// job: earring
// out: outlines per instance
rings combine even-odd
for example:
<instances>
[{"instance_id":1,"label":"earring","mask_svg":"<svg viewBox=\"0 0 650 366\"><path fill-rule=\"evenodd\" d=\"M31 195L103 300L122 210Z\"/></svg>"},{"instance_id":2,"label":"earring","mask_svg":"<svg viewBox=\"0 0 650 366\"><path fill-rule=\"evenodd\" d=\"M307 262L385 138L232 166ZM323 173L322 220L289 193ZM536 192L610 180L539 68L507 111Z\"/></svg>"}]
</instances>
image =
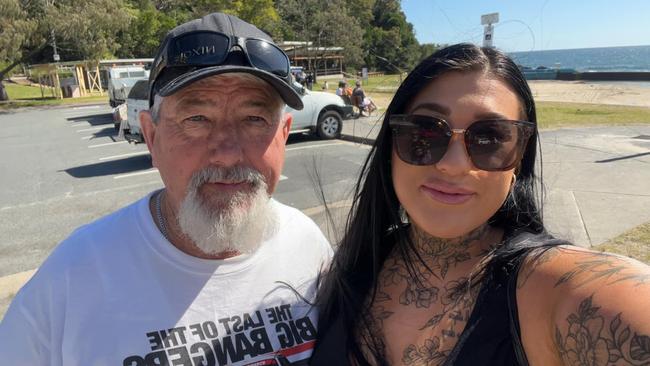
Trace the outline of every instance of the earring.
<instances>
[{"instance_id":1,"label":"earring","mask_svg":"<svg viewBox=\"0 0 650 366\"><path fill-rule=\"evenodd\" d=\"M401 222L404 223L408 224L409 222L408 214L406 212L402 205L400 204L399 206L398 213Z\"/></svg>"}]
</instances>

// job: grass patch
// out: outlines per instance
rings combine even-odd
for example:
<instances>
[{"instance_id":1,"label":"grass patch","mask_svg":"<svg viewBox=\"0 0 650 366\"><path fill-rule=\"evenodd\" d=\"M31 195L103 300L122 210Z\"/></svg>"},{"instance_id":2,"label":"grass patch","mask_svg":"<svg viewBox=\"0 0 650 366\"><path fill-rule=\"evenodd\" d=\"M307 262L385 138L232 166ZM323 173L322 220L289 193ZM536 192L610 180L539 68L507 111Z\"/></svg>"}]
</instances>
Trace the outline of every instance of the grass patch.
<instances>
[{"instance_id":1,"label":"grass patch","mask_svg":"<svg viewBox=\"0 0 650 366\"><path fill-rule=\"evenodd\" d=\"M0 103L0 110L24 107L60 105L94 103L99 103L103 102L108 104L108 98L107 94L102 96L98 95L76 98L69 98L59 99L52 97L52 93L51 88L44 88L45 99L41 95L41 91L40 87L36 86L19 85L10 83L4 83L10 99L9 101Z\"/></svg>"},{"instance_id":2,"label":"grass patch","mask_svg":"<svg viewBox=\"0 0 650 366\"><path fill-rule=\"evenodd\" d=\"M363 81L362 86L365 92L370 95L380 93L389 94L391 98L401 83L400 75L384 75L380 76L370 76L367 81ZM330 91L335 90L338 86L338 80L328 79L329 89ZM349 87L354 88L355 86L355 79L349 78L347 80ZM315 83L313 90L321 90L323 82ZM406 76L407 75L403 75L402 79Z\"/></svg>"},{"instance_id":3,"label":"grass patch","mask_svg":"<svg viewBox=\"0 0 650 366\"><path fill-rule=\"evenodd\" d=\"M20 85L11 83L4 83L7 92L10 100L40 99L42 99L41 88L37 86ZM46 98L52 97L52 88L44 87L43 89L43 93Z\"/></svg>"},{"instance_id":4,"label":"grass patch","mask_svg":"<svg viewBox=\"0 0 650 366\"><path fill-rule=\"evenodd\" d=\"M108 105L108 96L94 96L75 98L56 99L54 98L37 99L25 100L12 100L0 103L0 110L5 110L9 109L26 107L47 106L78 104L85 104L104 103Z\"/></svg>"},{"instance_id":5,"label":"grass patch","mask_svg":"<svg viewBox=\"0 0 650 366\"><path fill-rule=\"evenodd\" d=\"M630 106L609 105L554 102L536 102L539 127L543 129L568 127L587 126L609 126L622 125L634 123L650 123L650 108Z\"/></svg>"},{"instance_id":6,"label":"grass patch","mask_svg":"<svg viewBox=\"0 0 650 366\"><path fill-rule=\"evenodd\" d=\"M650 222L647 222L604 243L593 247L594 250L609 252L624 255L638 260L649 265L650 265Z\"/></svg>"}]
</instances>

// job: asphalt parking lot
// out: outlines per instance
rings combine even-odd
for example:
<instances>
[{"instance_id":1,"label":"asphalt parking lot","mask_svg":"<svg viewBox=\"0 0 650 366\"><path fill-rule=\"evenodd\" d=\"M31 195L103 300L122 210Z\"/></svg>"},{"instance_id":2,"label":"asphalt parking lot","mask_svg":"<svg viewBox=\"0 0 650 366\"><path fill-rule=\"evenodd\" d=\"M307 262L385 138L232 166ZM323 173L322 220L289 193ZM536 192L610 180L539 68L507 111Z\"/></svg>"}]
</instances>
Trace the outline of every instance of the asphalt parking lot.
<instances>
[{"instance_id":1,"label":"asphalt parking lot","mask_svg":"<svg viewBox=\"0 0 650 366\"><path fill-rule=\"evenodd\" d=\"M128 204L140 198L147 193L162 187L162 182L156 169L151 166L151 159L144 144L133 145L117 138L108 106L88 106L57 109L19 111L0 114L0 167L3 173L0 177L0 232L3 236L0 246L0 279L31 271L38 267L56 245L78 227ZM327 218L320 194L321 186L336 222L341 222L347 207L347 197L368 150L368 146L340 140L320 140L306 135L291 135L287 147L285 167L274 197L281 202L300 209L315 220L332 241L338 231ZM0 295L0 314L4 314L4 306Z\"/></svg>"}]
</instances>

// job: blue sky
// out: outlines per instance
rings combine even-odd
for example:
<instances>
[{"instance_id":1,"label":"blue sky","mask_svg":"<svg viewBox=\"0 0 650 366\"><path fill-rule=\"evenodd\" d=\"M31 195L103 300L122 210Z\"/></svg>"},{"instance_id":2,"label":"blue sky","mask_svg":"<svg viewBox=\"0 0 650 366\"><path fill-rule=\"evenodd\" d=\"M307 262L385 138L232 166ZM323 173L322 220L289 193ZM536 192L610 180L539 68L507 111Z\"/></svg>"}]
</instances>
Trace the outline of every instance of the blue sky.
<instances>
[{"instance_id":1,"label":"blue sky","mask_svg":"<svg viewBox=\"0 0 650 366\"><path fill-rule=\"evenodd\" d=\"M463 42L482 43L483 27L480 23L480 15L499 11L500 22L495 25L494 36L494 45L506 52L540 50L640 45L650 45L650 1L642 0L485 0L402 0L402 7L408 21L414 25L417 39L421 43L440 43L447 44Z\"/></svg>"}]
</instances>

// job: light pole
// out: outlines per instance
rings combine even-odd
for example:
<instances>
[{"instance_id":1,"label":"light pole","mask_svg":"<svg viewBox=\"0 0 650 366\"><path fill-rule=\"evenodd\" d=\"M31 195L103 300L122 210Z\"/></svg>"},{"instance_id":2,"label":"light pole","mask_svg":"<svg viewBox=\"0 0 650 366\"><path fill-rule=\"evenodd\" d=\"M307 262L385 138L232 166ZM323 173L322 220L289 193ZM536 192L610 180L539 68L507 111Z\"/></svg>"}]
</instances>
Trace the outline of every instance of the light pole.
<instances>
[{"instance_id":1,"label":"light pole","mask_svg":"<svg viewBox=\"0 0 650 366\"><path fill-rule=\"evenodd\" d=\"M52 44L53 50L53 59L55 62L59 62L60 60L60 55L59 55L57 50L55 34L53 28L51 31Z\"/></svg>"},{"instance_id":2,"label":"light pole","mask_svg":"<svg viewBox=\"0 0 650 366\"><path fill-rule=\"evenodd\" d=\"M487 47L492 48L493 46L493 23L499 23L499 13L491 13L489 14L485 14L481 16L481 24L485 26L484 28L483 47Z\"/></svg>"}]
</instances>

